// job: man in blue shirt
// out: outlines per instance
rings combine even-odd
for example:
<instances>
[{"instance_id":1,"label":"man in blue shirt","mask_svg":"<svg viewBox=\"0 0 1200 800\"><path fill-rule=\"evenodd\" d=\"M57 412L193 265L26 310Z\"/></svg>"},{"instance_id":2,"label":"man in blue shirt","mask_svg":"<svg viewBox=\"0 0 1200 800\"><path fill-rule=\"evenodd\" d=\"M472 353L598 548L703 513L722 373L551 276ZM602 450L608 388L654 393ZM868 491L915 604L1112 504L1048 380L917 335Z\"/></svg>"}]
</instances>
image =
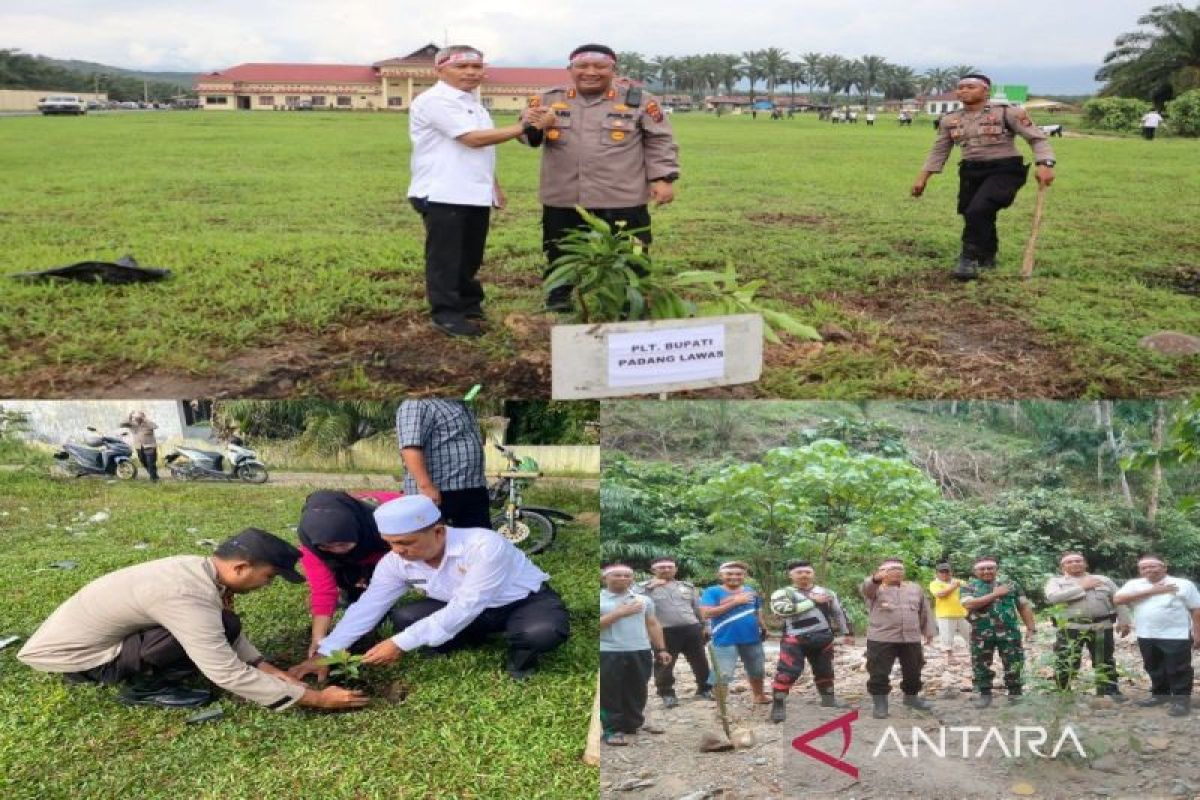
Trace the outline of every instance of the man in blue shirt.
<instances>
[{"instance_id":1,"label":"man in blue shirt","mask_svg":"<svg viewBox=\"0 0 1200 800\"><path fill-rule=\"evenodd\" d=\"M721 584L706 589L700 599L701 614L711 625L715 669L709 680L714 687L719 698L724 698L740 657L745 668L755 704L768 704L772 701L764 693L765 656L762 644L766 630L761 598L755 590L744 585L749 569L743 562L732 561L722 564L718 571Z\"/></svg>"}]
</instances>

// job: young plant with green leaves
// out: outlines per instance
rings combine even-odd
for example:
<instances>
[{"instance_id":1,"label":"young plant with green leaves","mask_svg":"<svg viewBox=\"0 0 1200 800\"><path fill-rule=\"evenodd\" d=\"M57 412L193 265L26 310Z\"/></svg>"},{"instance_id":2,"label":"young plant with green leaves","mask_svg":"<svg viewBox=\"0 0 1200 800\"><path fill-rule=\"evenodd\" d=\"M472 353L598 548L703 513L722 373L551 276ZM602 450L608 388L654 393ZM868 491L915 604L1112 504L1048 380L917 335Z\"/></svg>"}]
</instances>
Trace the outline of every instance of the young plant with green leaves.
<instances>
[{"instance_id":1,"label":"young plant with green leaves","mask_svg":"<svg viewBox=\"0 0 1200 800\"><path fill-rule=\"evenodd\" d=\"M317 664L330 667L329 680L333 683L358 682L362 680L361 670L363 657L359 655L355 655L346 650L339 650L326 657L320 659Z\"/></svg>"},{"instance_id":2,"label":"young plant with green leaves","mask_svg":"<svg viewBox=\"0 0 1200 800\"><path fill-rule=\"evenodd\" d=\"M732 261L727 261L725 271L695 270L669 275L656 268L638 234L646 229L628 229L622 222L614 226L579 207L575 207L588 226L569 231L559 243L564 255L556 259L543 287L549 292L563 286L573 286L577 318L580 323L650 320L753 313L764 318L764 336L771 342L780 342L775 328L800 338L820 340L817 330L786 313L762 306L754 297L767 281L756 280L741 284Z\"/></svg>"}]
</instances>

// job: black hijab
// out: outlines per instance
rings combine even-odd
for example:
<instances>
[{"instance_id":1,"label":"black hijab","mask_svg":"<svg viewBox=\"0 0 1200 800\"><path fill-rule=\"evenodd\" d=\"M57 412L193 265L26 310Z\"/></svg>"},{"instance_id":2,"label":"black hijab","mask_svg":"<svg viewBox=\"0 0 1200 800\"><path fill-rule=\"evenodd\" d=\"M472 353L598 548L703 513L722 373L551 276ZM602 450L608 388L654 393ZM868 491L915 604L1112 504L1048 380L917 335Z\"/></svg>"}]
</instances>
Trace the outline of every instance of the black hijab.
<instances>
[{"instance_id":1,"label":"black hijab","mask_svg":"<svg viewBox=\"0 0 1200 800\"><path fill-rule=\"evenodd\" d=\"M343 576L342 572L357 574L359 564L372 554L389 552L390 547L381 539L370 507L344 492L321 490L308 495L298 527L298 537L301 543L333 570L337 577L339 586L343 586L343 578L351 578L350 574ZM316 545L349 542L355 543L355 548L341 555L322 550Z\"/></svg>"}]
</instances>

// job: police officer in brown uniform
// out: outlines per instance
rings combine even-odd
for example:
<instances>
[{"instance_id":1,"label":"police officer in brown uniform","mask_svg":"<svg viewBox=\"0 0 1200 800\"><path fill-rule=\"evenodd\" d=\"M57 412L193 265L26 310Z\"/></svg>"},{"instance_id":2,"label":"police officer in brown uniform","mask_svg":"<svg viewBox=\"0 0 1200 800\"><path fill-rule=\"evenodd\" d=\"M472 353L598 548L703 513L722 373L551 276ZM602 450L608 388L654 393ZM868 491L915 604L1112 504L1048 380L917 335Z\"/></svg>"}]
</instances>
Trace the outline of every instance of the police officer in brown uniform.
<instances>
[{"instance_id":1,"label":"police officer in brown uniform","mask_svg":"<svg viewBox=\"0 0 1200 800\"><path fill-rule=\"evenodd\" d=\"M1041 186L1050 186L1054 179L1055 158L1046 134L1034 124L1023 109L988 102L991 85L990 79L981 74L968 74L959 79L957 95L964 107L942 116L934 145L911 190L913 197L921 197L931 174L940 172L955 144L962 147L958 212L964 219L961 254L952 275L962 281L977 278L979 269L994 267L998 243L995 223L999 211L1010 206L1027 179L1028 166L1024 164L1013 140L1017 134L1030 143L1037 164L1036 179Z\"/></svg>"},{"instance_id":2,"label":"police officer in brown uniform","mask_svg":"<svg viewBox=\"0 0 1200 800\"><path fill-rule=\"evenodd\" d=\"M646 229L637 236L648 245L651 240L648 201L660 206L674 200L673 182L679 177L677 148L671 127L658 100L636 87L615 82L616 56L610 47L589 43L573 50L568 68L573 85L557 88L529 100L530 107L547 107L555 111L552 126L543 131L527 125L523 141L534 147L543 146L539 197L543 207L543 248L550 266L561 254L557 241L570 230L585 225L574 206L580 206L613 225L624 223L627 229ZM561 286L547 297L547 310L570 311L572 286Z\"/></svg>"}]
</instances>

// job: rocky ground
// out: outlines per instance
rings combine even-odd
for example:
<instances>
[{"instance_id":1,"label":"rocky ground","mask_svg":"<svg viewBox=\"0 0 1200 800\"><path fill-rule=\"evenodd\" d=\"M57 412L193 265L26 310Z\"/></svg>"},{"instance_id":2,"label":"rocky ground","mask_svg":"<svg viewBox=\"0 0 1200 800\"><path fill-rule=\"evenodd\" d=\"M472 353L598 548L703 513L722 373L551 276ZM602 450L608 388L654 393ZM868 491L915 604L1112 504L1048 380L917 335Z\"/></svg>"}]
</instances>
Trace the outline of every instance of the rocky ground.
<instances>
[{"instance_id":1,"label":"rocky ground","mask_svg":"<svg viewBox=\"0 0 1200 800\"><path fill-rule=\"evenodd\" d=\"M949 666L936 648L927 648L922 696L934 703L933 712L915 712L900 705L898 666L894 674L890 719L873 720L865 689L864 644L839 647L835 662L838 694L851 709L820 708L807 670L791 693L786 723L774 724L768 720L769 705L752 705L747 687L741 678L733 686L728 709L735 737L744 744L731 752L700 752L702 739L722 733L715 702L691 699L695 686L685 661L676 666L680 706L667 711L652 691L647 718L665 729L662 735L639 733L624 748L602 747L601 798L650 800L772 800L788 798L1013 798L1200 798L1200 761L1194 743L1200 732L1200 701L1190 717L1168 718L1163 707L1144 709L1091 695L1089 667L1085 661L1079 694L1059 702L1050 692L1050 634L1043 634L1027 649L1030 671L1025 702L1010 706L999 687L992 709L972 709L969 659L960 641L957 666ZM794 749L791 742L801 734L858 709L858 718L849 723L853 736L844 760L860 771L857 780ZM1034 732L1023 732L1022 756L1007 757L996 737L986 738L993 726L1011 753L1017 726L1045 728L1048 741L1038 749L1048 754L1069 725L1087 756L1082 758L1069 738L1056 759L1037 757L1027 747ZM1148 684L1134 640L1118 641L1117 656L1122 692L1134 701L1148 696ZM937 744L941 728L978 727L967 733L967 757L963 757L963 731L947 730L944 756L939 757L921 740L917 757L913 755L913 728L918 728ZM842 733L836 730L810 743L835 758L842 754ZM778 647L768 642L768 675L772 674ZM1199 652L1194 662L1200 675Z\"/></svg>"}]
</instances>

